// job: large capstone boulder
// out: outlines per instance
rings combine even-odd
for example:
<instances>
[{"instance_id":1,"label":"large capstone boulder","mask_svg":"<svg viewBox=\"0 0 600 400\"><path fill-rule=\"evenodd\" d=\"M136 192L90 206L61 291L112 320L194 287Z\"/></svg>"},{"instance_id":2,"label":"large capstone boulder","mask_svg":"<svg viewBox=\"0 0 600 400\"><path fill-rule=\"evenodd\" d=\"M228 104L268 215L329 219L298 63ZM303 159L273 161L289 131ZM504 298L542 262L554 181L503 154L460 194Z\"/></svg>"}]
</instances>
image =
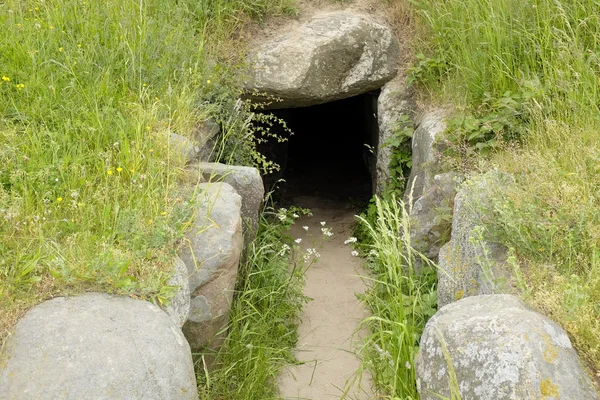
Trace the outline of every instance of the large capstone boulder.
<instances>
[{"instance_id":1,"label":"large capstone boulder","mask_svg":"<svg viewBox=\"0 0 600 400\"><path fill-rule=\"evenodd\" d=\"M379 129L376 147L376 167L374 183L374 193L381 196L386 188L391 182L390 164L392 159L394 148L391 144L391 140L397 135L402 135L402 131L406 129L413 129L414 116L416 107L414 103L412 88L406 86L404 77L398 76L383 86L378 99L377 110L378 123Z\"/></svg>"},{"instance_id":2,"label":"large capstone boulder","mask_svg":"<svg viewBox=\"0 0 600 400\"><path fill-rule=\"evenodd\" d=\"M438 305L441 307L464 297L485 294L512 293L516 290L511 273L506 262L507 258L507 249L501 244L492 241L487 230L493 210L493 199L501 195L501 191L508 189L514 180L510 175L494 170L467 180L460 188L455 198L450 241L439 250L438 264L440 271L438 275Z\"/></svg>"},{"instance_id":3,"label":"large capstone boulder","mask_svg":"<svg viewBox=\"0 0 600 400\"><path fill-rule=\"evenodd\" d=\"M440 249L450 238L454 201L461 178L459 174L453 172L449 172L435 176L431 185L414 203L410 209L410 228L411 244L414 249L432 260L437 260Z\"/></svg>"},{"instance_id":4,"label":"large capstone boulder","mask_svg":"<svg viewBox=\"0 0 600 400\"><path fill-rule=\"evenodd\" d=\"M5 400L106 399L159 399L197 399L197 389L190 348L181 331L161 309L150 303L125 297L94 293L79 296L54 298L33 308L19 321L0 354L0 398Z\"/></svg>"},{"instance_id":5,"label":"large capstone boulder","mask_svg":"<svg viewBox=\"0 0 600 400\"><path fill-rule=\"evenodd\" d=\"M357 95L380 88L396 74L399 62L399 45L390 27L380 24L368 16L347 12L335 12L316 16L311 20L295 29L258 45L251 52L249 78L245 85L248 95L262 103L271 96L282 100L273 102L264 108L292 108L320 104Z\"/></svg>"},{"instance_id":6,"label":"large capstone boulder","mask_svg":"<svg viewBox=\"0 0 600 400\"><path fill-rule=\"evenodd\" d=\"M420 351L416 360L417 386L422 400L437 400L441 398L456 398L486 400L518 400L563 399L594 400L598 399L589 377L583 369L567 335L563 329L543 315L530 309L517 298L510 295L483 295L464 299L444 307L429 320L421 337Z\"/></svg>"},{"instance_id":7,"label":"large capstone boulder","mask_svg":"<svg viewBox=\"0 0 600 400\"><path fill-rule=\"evenodd\" d=\"M180 254L188 270L191 297L190 312L183 329L192 349L216 348L221 342L227 323L237 277L238 267L243 246L241 207L242 200L230 184L222 182L217 183L202 183L198 185L199 195L196 216L192 228L186 235Z\"/></svg>"},{"instance_id":8,"label":"large capstone boulder","mask_svg":"<svg viewBox=\"0 0 600 400\"><path fill-rule=\"evenodd\" d=\"M421 117L412 139L412 165L411 172L409 176L404 201L408 204L413 204L433 183L433 177L441 172L440 156L442 148L437 144L441 142L441 138L446 129L446 111L441 109L437 109L425 113Z\"/></svg>"},{"instance_id":9,"label":"large capstone boulder","mask_svg":"<svg viewBox=\"0 0 600 400\"><path fill-rule=\"evenodd\" d=\"M246 245L248 245L253 241L258 229L259 215L260 210L264 196L264 187L262 179L259 172L256 168L241 166L228 165L217 163L200 163L198 167L205 180L212 182L225 182L231 185L242 198L242 203L241 210L244 227L243 227Z\"/></svg>"}]
</instances>

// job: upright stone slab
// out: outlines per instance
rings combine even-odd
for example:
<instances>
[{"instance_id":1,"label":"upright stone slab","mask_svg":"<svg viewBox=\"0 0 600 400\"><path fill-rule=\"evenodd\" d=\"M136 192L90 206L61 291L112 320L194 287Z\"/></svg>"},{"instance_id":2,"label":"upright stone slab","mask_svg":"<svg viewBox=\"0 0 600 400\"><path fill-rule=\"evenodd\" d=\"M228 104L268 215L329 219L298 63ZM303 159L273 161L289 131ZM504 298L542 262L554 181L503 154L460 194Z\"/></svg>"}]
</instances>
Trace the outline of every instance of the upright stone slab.
<instances>
[{"instance_id":1,"label":"upright stone slab","mask_svg":"<svg viewBox=\"0 0 600 400\"><path fill-rule=\"evenodd\" d=\"M196 400L198 396L190 348L181 331L161 309L150 303L125 297L94 293L79 296L54 298L31 309L17 324L0 355L0 399L7 400L105 399L158 400Z\"/></svg>"},{"instance_id":2,"label":"upright stone slab","mask_svg":"<svg viewBox=\"0 0 600 400\"><path fill-rule=\"evenodd\" d=\"M183 327L188 318L190 310L190 292L188 274L187 268L184 262L177 256L174 261L174 269L173 274L168 283L170 285L175 287L175 293L169 305L164 308L167 314L171 317L172 321L180 327Z\"/></svg>"},{"instance_id":3,"label":"upright stone slab","mask_svg":"<svg viewBox=\"0 0 600 400\"><path fill-rule=\"evenodd\" d=\"M437 261L440 249L450 238L450 234L452 223L452 219L454 204L457 188L461 179L460 175L453 172L435 175L431 185L414 203L410 211L410 218L411 224L410 228L411 244L413 248L432 260Z\"/></svg>"},{"instance_id":4,"label":"upright stone slab","mask_svg":"<svg viewBox=\"0 0 600 400\"><path fill-rule=\"evenodd\" d=\"M207 181L214 182L225 182L231 185L242 198L242 202L241 211L244 224L244 233L246 245L250 244L254 239L258 230L259 214L264 196L264 187L262 179L259 172L256 168L240 166L235 166L216 163L200 163L198 166L200 172Z\"/></svg>"},{"instance_id":5,"label":"upright stone slab","mask_svg":"<svg viewBox=\"0 0 600 400\"><path fill-rule=\"evenodd\" d=\"M414 133L412 141L412 166L407 185L406 193L404 197L405 202L413 204L432 184L434 176L440 172L439 150L436 148L436 144L446 129L446 111L439 109L424 113Z\"/></svg>"},{"instance_id":6,"label":"upright stone slab","mask_svg":"<svg viewBox=\"0 0 600 400\"><path fill-rule=\"evenodd\" d=\"M347 12L335 12L318 15L305 24L259 45L251 50L249 78L245 85L248 96L261 102L270 96L280 98L281 102L273 102L265 108L293 108L325 103L350 97L381 88L388 81L396 75L399 62L399 45L391 28L377 22L369 16Z\"/></svg>"},{"instance_id":7,"label":"upright stone slab","mask_svg":"<svg viewBox=\"0 0 600 400\"><path fill-rule=\"evenodd\" d=\"M439 307L468 296L484 294L506 293L514 291L511 279L511 274L506 265L507 253L506 248L500 244L491 242L485 229L485 219L490 217L492 210L491 198L512 183L512 177L499 171L490 171L486 174L474 177L464 183L455 198L451 235L451 240L440 249L438 264L440 271L438 275L438 303Z\"/></svg>"},{"instance_id":8,"label":"upright stone slab","mask_svg":"<svg viewBox=\"0 0 600 400\"><path fill-rule=\"evenodd\" d=\"M481 295L467 298L443 307L428 321L421 339L420 350L416 360L417 386L422 400L438 400L442 398L459 398L451 396L452 388L465 400L524 400L557 399L598 400L597 395L587 374L582 367L565 331L550 319L530 309L513 295Z\"/></svg>"},{"instance_id":9,"label":"upright stone slab","mask_svg":"<svg viewBox=\"0 0 600 400\"><path fill-rule=\"evenodd\" d=\"M194 132L193 137L196 142L199 149L197 158L201 161L212 162L216 156L215 150L215 146L217 142L218 136L221 131L219 123L212 119L209 119L204 121L199 125L196 128Z\"/></svg>"},{"instance_id":10,"label":"upright stone slab","mask_svg":"<svg viewBox=\"0 0 600 400\"><path fill-rule=\"evenodd\" d=\"M383 86L378 99L377 109L377 113L379 129L376 152L376 172L374 182L374 193L381 196L384 190L391 183L390 164L392 157L393 147L389 145L390 139L400 130L407 127L412 128L414 117L416 107L414 103L412 88L406 86L404 77L398 76ZM405 116L408 120L402 120Z\"/></svg>"},{"instance_id":11,"label":"upright stone slab","mask_svg":"<svg viewBox=\"0 0 600 400\"><path fill-rule=\"evenodd\" d=\"M229 183L199 183L199 204L192 228L188 233L181 249L180 256L188 269L191 298L189 318L183 329L192 349L215 348L219 346L224 333L232 301L243 244L241 212L241 198Z\"/></svg>"}]
</instances>

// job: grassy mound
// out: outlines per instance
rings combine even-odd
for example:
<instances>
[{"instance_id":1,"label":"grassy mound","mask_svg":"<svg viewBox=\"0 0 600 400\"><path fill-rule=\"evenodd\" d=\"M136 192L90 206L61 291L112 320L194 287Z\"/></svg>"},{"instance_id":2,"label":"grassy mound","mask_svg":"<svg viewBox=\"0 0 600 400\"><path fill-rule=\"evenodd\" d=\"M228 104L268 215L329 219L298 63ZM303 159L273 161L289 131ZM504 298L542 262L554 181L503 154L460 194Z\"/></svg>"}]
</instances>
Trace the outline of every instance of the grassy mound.
<instances>
[{"instance_id":1,"label":"grassy mound","mask_svg":"<svg viewBox=\"0 0 600 400\"><path fill-rule=\"evenodd\" d=\"M91 290L120 293L159 302L167 300L172 289L165 285L171 271L175 244L185 230L191 211L191 192L179 183L183 162L169 152L167 141L169 131L188 136L208 116L219 118L237 97L232 63L236 61L235 33L249 18L292 10L286 0L252 0L176 1L154 0L97 2L73 0L8 0L0 4L0 177L0 344L10 327L27 308L51 296Z\"/></svg>"}]
</instances>

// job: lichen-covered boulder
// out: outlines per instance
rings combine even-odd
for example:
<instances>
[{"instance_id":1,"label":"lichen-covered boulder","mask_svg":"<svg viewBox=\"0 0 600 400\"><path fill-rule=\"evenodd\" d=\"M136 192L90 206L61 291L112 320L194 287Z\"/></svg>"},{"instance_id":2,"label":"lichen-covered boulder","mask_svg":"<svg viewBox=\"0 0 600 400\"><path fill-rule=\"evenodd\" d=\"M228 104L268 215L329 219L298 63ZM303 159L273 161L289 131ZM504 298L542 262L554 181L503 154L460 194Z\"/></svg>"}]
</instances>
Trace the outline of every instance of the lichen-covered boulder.
<instances>
[{"instance_id":1,"label":"lichen-covered boulder","mask_svg":"<svg viewBox=\"0 0 600 400\"><path fill-rule=\"evenodd\" d=\"M221 181L230 184L242 198L242 202L241 211L244 224L244 233L246 245L253 241L258 229L259 217L260 210L264 196L264 187L262 179L259 172L256 168L241 166L228 165L217 163L200 163L198 166L200 172L207 181L212 182L217 182Z\"/></svg>"},{"instance_id":2,"label":"lichen-covered boulder","mask_svg":"<svg viewBox=\"0 0 600 400\"><path fill-rule=\"evenodd\" d=\"M420 351L416 360L417 386L422 400L437 400L441 398L459 398L451 395L453 391L465 400L518 400L563 399L598 400L590 379L582 367L565 331L555 323L541 314L530 309L516 297L509 295L483 295L466 298L444 307L435 314L427 324L421 339Z\"/></svg>"},{"instance_id":3,"label":"lichen-covered boulder","mask_svg":"<svg viewBox=\"0 0 600 400\"><path fill-rule=\"evenodd\" d=\"M449 172L435 176L431 185L413 205L410 211L410 226L411 244L413 248L432 260L437 260L440 249L450 238L450 234L452 223L452 218L454 203L454 199L461 178L459 174L453 172Z\"/></svg>"},{"instance_id":4,"label":"lichen-covered boulder","mask_svg":"<svg viewBox=\"0 0 600 400\"><path fill-rule=\"evenodd\" d=\"M215 348L219 342L219 337L226 325L232 301L243 244L241 212L241 198L230 184L219 182L217 183L202 183L198 185L199 193L199 202L192 228L187 234L181 248L180 255L188 270L191 300L189 317L183 329L192 349Z\"/></svg>"},{"instance_id":5,"label":"lichen-covered boulder","mask_svg":"<svg viewBox=\"0 0 600 400\"><path fill-rule=\"evenodd\" d=\"M441 164L440 161L440 148L436 145L441 141L441 137L446 130L447 126L445 120L448 111L441 109L435 109L422 115L412 138L412 168L408 180L406 191L404 198L405 203L412 204L433 184L433 179L435 175L440 173Z\"/></svg>"},{"instance_id":6,"label":"lichen-covered boulder","mask_svg":"<svg viewBox=\"0 0 600 400\"><path fill-rule=\"evenodd\" d=\"M173 274L168 282L169 285L175 287L175 293L169 304L165 308L165 310L172 320L181 328L187 320L190 309L190 294L188 272L186 265L179 257L176 257L174 263L174 269Z\"/></svg>"},{"instance_id":7,"label":"lichen-covered boulder","mask_svg":"<svg viewBox=\"0 0 600 400\"><path fill-rule=\"evenodd\" d=\"M378 123L379 129L376 152L376 170L374 182L374 193L380 196L391 181L390 167L390 163L392 159L393 148L389 143L391 138L400 130L407 128L412 128L416 105L415 107L412 88L406 86L405 77L399 76L383 86L378 99L377 110Z\"/></svg>"},{"instance_id":8,"label":"lichen-covered boulder","mask_svg":"<svg viewBox=\"0 0 600 400\"><path fill-rule=\"evenodd\" d=\"M513 178L509 175L494 170L467 180L460 188L455 198L450 241L439 250L438 264L440 271L438 275L438 303L440 307L464 297L483 294L511 293L515 291L512 276L506 263L507 257L507 250L503 245L490 241L486 226L486 219L490 220L492 213L492 199L513 182Z\"/></svg>"},{"instance_id":9,"label":"lichen-covered boulder","mask_svg":"<svg viewBox=\"0 0 600 400\"><path fill-rule=\"evenodd\" d=\"M399 45L390 27L380 24L368 16L347 12L335 12L318 15L299 27L260 44L251 51L249 78L245 85L248 94L259 93L252 98L262 101L269 96L275 96L283 101L273 102L266 108L292 108L320 104L353 96L377 89L395 76L399 62Z\"/></svg>"},{"instance_id":10,"label":"lichen-covered boulder","mask_svg":"<svg viewBox=\"0 0 600 400\"><path fill-rule=\"evenodd\" d=\"M125 297L96 293L90 293L81 296L56 298L45 302L31 309L18 323L0 354L0 398L4 400L107 399L172 400L197 399L197 389L190 348L181 331L161 309L150 303Z\"/></svg>"}]
</instances>

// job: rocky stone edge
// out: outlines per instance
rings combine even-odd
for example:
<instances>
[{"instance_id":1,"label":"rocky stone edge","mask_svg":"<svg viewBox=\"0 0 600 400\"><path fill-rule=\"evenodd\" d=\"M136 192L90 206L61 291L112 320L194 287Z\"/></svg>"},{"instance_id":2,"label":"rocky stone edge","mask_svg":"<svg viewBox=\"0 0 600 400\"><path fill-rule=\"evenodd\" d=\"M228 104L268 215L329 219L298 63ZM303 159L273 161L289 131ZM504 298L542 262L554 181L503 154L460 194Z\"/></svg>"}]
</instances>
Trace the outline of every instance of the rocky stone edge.
<instances>
[{"instance_id":1,"label":"rocky stone edge","mask_svg":"<svg viewBox=\"0 0 600 400\"><path fill-rule=\"evenodd\" d=\"M599 399L597 394L565 331L547 317L529 308L515 296L519 294L513 280L505 246L490 241L483 224L493 210L492 197L509 188L514 182L513 176L494 170L467 179L454 172L444 172L440 160L446 126L444 119L448 113L442 109L422 113L413 138L413 166L404 200L410 209L412 245L415 249L438 263L438 298L439 310L426 325L416 363L418 389L422 400L452 398L453 392L465 399Z\"/></svg>"}]
</instances>

